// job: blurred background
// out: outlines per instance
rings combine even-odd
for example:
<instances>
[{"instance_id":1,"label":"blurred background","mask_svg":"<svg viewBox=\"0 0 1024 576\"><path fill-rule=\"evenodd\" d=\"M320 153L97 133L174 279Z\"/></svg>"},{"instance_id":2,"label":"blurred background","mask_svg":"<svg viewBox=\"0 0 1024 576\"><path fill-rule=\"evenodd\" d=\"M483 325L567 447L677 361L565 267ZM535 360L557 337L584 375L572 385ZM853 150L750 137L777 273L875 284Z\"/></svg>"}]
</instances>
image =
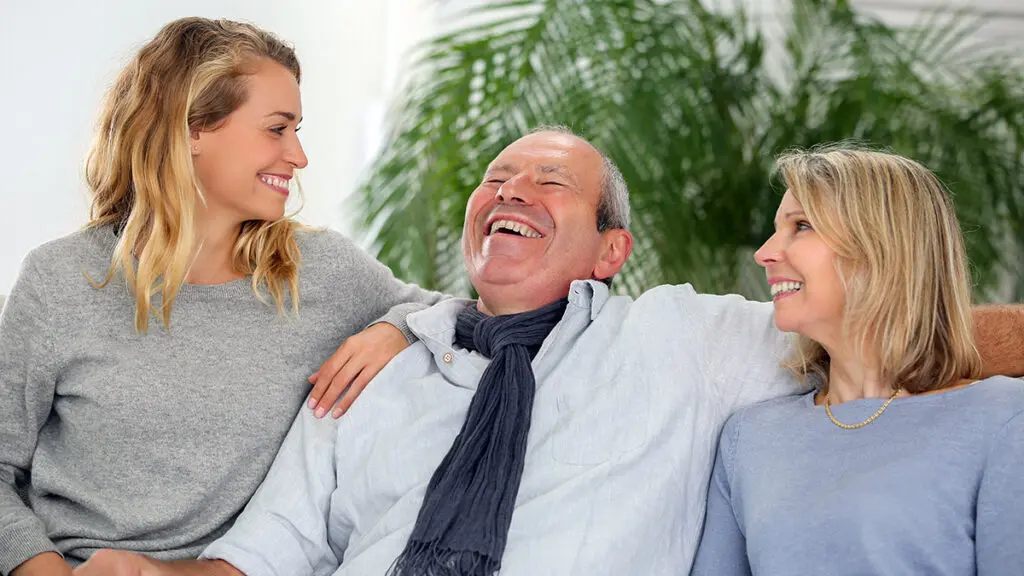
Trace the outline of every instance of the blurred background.
<instances>
[{"instance_id":1,"label":"blurred background","mask_svg":"<svg viewBox=\"0 0 1024 576\"><path fill-rule=\"evenodd\" d=\"M0 26L0 73L7 81L0 97L8 128L0 146L8 165L0 206L0 295L9 291L23 256L34 246L80 227L88 212L81 168L102 94L126 60L168 20L187 15L241 19L272 30L295 45L303 66L303 141L311 163L301 176L306 197L299 218L351 234L404 278L432 288L468 294L458 243L464 204L492 157L524 131L539 124L566 124L613 156L630 184L637 246L615 289L634 294L661 282L693 282L700 290L766 296L762 273L752 263L751 253L768 235L781 190L772 180L772 157L786 149L851 139L911 156L934 169L952 190L966 234L979 301L1024 301L1024 69L1016 55L1024 45L1024 0L977 0L961 5L929 0L431 0L161 1L97 0L92 2L4 0L4 18Z\"/></svg>"}]
</instances>

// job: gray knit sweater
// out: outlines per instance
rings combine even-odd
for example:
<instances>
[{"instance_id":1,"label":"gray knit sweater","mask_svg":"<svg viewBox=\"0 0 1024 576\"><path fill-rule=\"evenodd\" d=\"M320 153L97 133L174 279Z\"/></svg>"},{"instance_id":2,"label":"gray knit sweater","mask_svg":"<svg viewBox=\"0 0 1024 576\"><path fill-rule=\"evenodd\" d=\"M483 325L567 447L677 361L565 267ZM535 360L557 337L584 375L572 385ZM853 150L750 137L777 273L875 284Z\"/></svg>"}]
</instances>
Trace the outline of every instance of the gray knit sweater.
<instances>
[{"instance_id":1,"label":"gray knit sweater","mask_svg":"<svg viewBox=\"0 0 1024 576\"><path fill-rule=\"evenodd\" d=\"M98 280L105 277L115 238L110 227L79 232L41 246L29 254L0 317L0 572L5 576L19 564L43 551L58 550L74 565L102 547L128 549L163 559L192 558L226 530L262 481L292 421L310 390L307 379L348 337L380 318L407 332L404 316L442 298L438 295L397 281L387 269L334 232L302 232L298 238L302 258L299 314L278 315L275 306L257 300L247 279L212 286L184 285L174 307L169 334L154 320L148 334L139 335L133 327L134 301L122 280L100 290L91 286L83 272Z\"/></svg>"}]
</instances>

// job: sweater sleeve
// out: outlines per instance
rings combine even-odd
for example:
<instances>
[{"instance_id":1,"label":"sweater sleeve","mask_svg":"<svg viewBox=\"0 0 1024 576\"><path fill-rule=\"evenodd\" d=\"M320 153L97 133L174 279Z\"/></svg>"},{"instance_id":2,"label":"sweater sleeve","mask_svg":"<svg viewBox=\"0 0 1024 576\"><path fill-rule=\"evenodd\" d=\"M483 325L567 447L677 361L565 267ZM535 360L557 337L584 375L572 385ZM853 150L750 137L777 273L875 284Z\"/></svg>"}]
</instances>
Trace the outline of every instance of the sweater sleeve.
<instances>
[{"instance_id":1,"label":"sweater sleeve","mask_svg":"<svg viewBox=\"0 0 1024 576\"><path fill-rule=\"evenodd\" d=\"M976 524L975 543L977 572L978 576L991 576L1011 574L1024 574L1024 547L1021 543L1024 535L1024 448L1024 413L1019 413L1006 424L990 450L979 490L976 509Z\"/></svg>"},{"instance_id":2,"label":"sweater sleeve","mask_svg":"<svg viewBox=\"0 0 1024 576\"><path fill-rule=\"evenodd\" d=\"M38 434L51 412L56 383L52 339L47 322L49 313L42 292L44 280L37 272L30 255L25 261L0 317L0 573L6 576L16 567L36 555L57 549L48 537L44 524L27 505L22 491L29 481Z\"/></svg>"},{"instance_id":3,"label":"sweater sleeve","mask_svg":"<svg viewBox=\"0 0 1024 576\"><path fill-rule=\"evenodd\" d=\"M746 542L735 513L730 482L732 457L737 439L739 413L730 418L722 434L710 483L707 502L706 517L701 540L690 576L750 576L752 573L746 553Z\"/></svg>"},{"instance_id":4,"label":"sweater sleeve","mask_svg":"<svg viewBox=\"0 0 1024 576\"><path fill-rule=\"evenodd\" d=\"M404 282L395 277L390 269L356 246L349 240L339 234L335 237L342 242L347 253L348 269L342 272L352 275L357 279L363 300L352 304L361 308L363 312L363 327L383 322L389 323L399 329L411 344L417 340L414 334L410 331L406 322L406 316L425 309L451 296L437 292L426 290L414 284Z\"/></svg>"}]
</instances>

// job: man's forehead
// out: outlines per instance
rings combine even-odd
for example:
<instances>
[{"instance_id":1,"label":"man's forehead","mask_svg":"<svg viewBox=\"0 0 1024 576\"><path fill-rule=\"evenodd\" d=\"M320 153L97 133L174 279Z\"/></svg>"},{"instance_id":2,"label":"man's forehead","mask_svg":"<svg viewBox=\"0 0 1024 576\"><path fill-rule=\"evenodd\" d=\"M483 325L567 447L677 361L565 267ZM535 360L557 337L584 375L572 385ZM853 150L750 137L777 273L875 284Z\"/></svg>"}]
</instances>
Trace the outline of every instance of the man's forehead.
<instances>
[{"instance_id":1,"label":"man's forehead","mask_svg":"<svg viewBox=\"0 0 1024 576\"><path fill-rule=\"evenodd\" d=\"M573 135L555 132L539 132L522 137L505 148L488 167L488 171L517 171L523 169L525 164L535 166L543 172L554 172L558 171L575 172L600 167L601 157L594 147L584 140ZM588 163L595 163L595 166L587 166Z\"/></svg>"},{"instance_id":2,"label":"man's forehead","mask_svg":"<svg viewBox=\"0 0 1024 576\"><path fill-rule=\"evenodd\" d=\"M530 164L540 173L571 173L572 171L568 165L564 163L554 162L539 164L531 162ZM504 161L499 158L489 165L487 171L490 172L517 172L523 168L522 163Z\"/></svg>"}]
</instances>

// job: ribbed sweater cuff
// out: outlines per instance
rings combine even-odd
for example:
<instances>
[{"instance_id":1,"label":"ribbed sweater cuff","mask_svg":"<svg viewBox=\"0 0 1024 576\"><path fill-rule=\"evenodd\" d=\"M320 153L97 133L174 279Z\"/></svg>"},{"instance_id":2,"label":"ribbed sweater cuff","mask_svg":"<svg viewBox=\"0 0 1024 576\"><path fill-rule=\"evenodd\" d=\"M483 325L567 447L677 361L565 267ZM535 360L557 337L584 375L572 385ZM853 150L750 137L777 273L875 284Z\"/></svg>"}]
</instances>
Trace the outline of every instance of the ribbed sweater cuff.
<instances>
[{"instance_id":1,"label":"ribbed sweater cuff","mask_svg":"<svg viewBox=\"0 0 1024 576\"><path fill-rule=\"evenodd\" d=\"M372 325L384 322L390 324L401 331L410 345L418 341L418 337L411 331L406 321L407 316L412 313L420 311L430 307L429 305L422 303L404 303L392 307L390 311L382 317L371 324Z\"/></svg>"},{"instance_id":2,"label":"ribbed sweater cuff","mask_svg":"<svg viewBox=\"0 0 1024 576\"><path fill-rule=\"evenodd\" d=\"M46 537L43 526L36 518L30 520L18 522L11 526L0 529L0 574L7 576L17 567L34 556L47 552L59 552L51 540Z\"/></svg>"}]
</instances>

